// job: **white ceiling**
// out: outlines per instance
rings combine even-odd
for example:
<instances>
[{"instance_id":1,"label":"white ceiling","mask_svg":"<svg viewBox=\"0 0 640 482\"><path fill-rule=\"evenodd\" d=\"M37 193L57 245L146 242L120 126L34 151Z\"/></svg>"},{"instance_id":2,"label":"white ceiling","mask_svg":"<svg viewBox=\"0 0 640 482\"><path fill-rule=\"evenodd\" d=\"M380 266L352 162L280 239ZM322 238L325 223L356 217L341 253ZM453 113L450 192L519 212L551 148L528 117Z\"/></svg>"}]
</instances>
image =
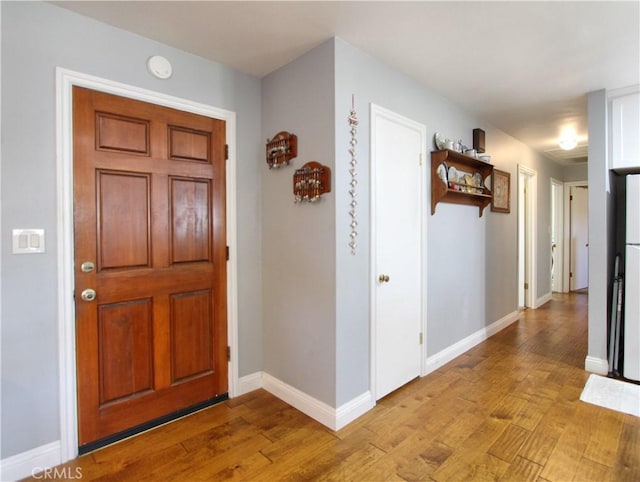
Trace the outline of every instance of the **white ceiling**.
<instances>
[{"instance_id":1,"label":"white ceiling","mask_svg":"<svg viewBox=\"0 0 640 482\"><path fill-rule=\"evenodd\" d=\"M609 90L640 84L640 1L622 2L606 1L502 2L424 2L259 1L141 2L121 1L53 2L67 9L218 62L259 77L266 75L330 38L336 36L392 66L547 156L566 163L584 160L587 141L587 92L605 88ZM557 141L565 128L574 129L580 139L576 154L558 153Z\"/></svg>"}]
</instances>

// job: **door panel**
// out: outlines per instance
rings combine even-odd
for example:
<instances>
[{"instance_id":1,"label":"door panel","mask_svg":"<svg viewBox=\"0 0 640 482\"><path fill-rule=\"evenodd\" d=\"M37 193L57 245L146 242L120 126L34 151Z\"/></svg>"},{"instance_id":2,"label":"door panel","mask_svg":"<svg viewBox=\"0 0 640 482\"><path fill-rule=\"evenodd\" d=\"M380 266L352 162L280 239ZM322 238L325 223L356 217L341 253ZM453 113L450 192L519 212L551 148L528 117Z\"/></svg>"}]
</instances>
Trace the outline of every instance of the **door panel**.
<instances>
[{"instance_id":1,"label":"door panel","mask_svg":"<svg viewBox=\"0 0 640 482\"><path fill-rule=\"evenodd\" d=\"M169 126L169 158L173 160L187 160L205 162L210 162L210 151L209 147L211 142L211 137L210 133L182 128L175 126Z\"/></svg>"},{"instance_id":2,"label":"door panel","mask_svg":"<svg viewBox=\"0 0 640 482\"><path fill-rule=\"evenodd\" d=\"M222 121L76 87L74 91L74 223L79 442L82 446L227 393L225 178L225 125ZM80 295L87 288L96 290L94 301L84 301ZM95 262L95 269L84 272L81 267L85 261Z\"/></svg>"},{"instance_id":3,"label":"door panel","mask_svg":"<svg viewBox=\"0 0 640 482\"><path fill-rule=\"evenodd\" d=\"M422 223L425 205L422 195L424 172L420 159L423 147L423 136L419 126L407 120L379 116L375 122L375 214L376 225L375 240L375 276L377 280L375 293L376 355L375 365L376 369L376 400L382 397L420 375L421 367L421 353L420 336L422 325ZM389 276L381 281L378 276Z\"/></svg>"},{"instance_id":4,"label":"door panel","mask_svg":"<svg viewBox=\"0 0 640 482\"><path fill-rule=\"evenodd\" d=\"M99 352L100 406L146 391L151 390L153 386L153 339L151 298L123 303L118 303L100 306L98 322L99 326Z\"/></svg>"},{"instance_id":5,"label":"door panel","mask_svg":"<svg viewBox=\"0 0 640 482\"><path fill-rule=\"evenodd\" d=\"M149 120L129 118L112 114L96 112L96 145L98 150L109 150L117 152L149 155L149 137L150 125Z\"/></svg>"},{"instance_id":6,"label":"door panel","mask_svg":"<svg viewBox=\"0 0 640 482\"><path fill-rule=\"evenodd\" d=\"M145 174L122 173L97 170L97 184L98 248L99 270L118 268L149 266L150 260L149 253L151 249L149 235L149 225L150 177Z\"/></svg>"},{"instance_id":7,"label":"door panel","mask_svg":"<svg viewBox=\"0 0 640 482\"><path fill-rule=\"evenodd\" d=\"M183 293L171 296L171 337L172 383L177 383L186 378L210 373L213 369L212 360L211 345L207 341L211 339L212 333L210 307L212 303L210 290L201 292ZM187 324L186 320L197 320Z\"/></svg>"},{"instance_id":8,"label":"door panel","mask_svg":"<svg viewBox=\"0 0 640 482\"><path fill-rule=\"evenodd\" d=\"M192 261L208 261L210 257L210 238L211 214L209 209L210 203L210 183L206 180L201 180L170 178L171 188L170 194L171 202L171 229L172 251L172 263L176 263Z\"/></svg>"}]
</instances>

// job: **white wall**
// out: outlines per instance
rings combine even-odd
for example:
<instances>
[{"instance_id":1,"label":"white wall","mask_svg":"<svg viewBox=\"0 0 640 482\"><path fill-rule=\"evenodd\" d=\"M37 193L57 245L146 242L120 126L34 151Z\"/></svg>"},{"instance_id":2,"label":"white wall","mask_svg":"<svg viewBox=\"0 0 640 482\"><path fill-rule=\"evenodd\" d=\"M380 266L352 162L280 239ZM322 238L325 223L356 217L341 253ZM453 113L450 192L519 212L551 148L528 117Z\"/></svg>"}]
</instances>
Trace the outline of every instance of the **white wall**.
<instances>
[{"instance_id":1,"label":"white wall","mask_svg":"<svg viewBox=\"0 0 640 482\"><path fill-rule=\"evenodd\" d=\"M55 70L57 66L237 112L237 167L239 323L239 371L241 376L259 371L262 367L260 241L260 179L257 163L263 152L260 127L260 80L223 66L86 18L47 3L33 2L1 2L2 16L2 192L2 289L1 328L2 373L1 459L59 440L57 306L56 135ZM37 255L13 255L10 251L11 229L25 227L46 229L46 253ZM166 81L157 80L146 71L146 58L156 54L164 55L173 63L174 76Z\"/></svg>"}]
</instances>

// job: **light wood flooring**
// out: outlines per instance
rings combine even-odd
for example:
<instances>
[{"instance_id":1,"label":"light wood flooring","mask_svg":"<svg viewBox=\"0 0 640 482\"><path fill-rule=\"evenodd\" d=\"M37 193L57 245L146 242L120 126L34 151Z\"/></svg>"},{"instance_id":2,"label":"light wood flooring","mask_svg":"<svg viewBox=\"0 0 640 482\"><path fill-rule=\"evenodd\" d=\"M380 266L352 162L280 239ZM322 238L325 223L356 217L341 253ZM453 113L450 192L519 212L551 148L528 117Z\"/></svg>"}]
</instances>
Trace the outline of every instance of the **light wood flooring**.
<instances>
[{"instance_id":1,"label":"light wood flooring","mask_svg":"<svg viewBox=\"0 0 640 482\"><path fill-rule=\"evenodd\" d=\"M542 309L524 311L522 319L430 375L414 381L378 402L375 408L339 432L333 432L261 389L92 453L59 467L71 475L81 472L83 480L143 481L254 480L412 481L417 480L454 481L640 481L640 419L579 401L588 374L583 370L587 343L587 295L556 295Z\"/></svg>"}]
</instances>

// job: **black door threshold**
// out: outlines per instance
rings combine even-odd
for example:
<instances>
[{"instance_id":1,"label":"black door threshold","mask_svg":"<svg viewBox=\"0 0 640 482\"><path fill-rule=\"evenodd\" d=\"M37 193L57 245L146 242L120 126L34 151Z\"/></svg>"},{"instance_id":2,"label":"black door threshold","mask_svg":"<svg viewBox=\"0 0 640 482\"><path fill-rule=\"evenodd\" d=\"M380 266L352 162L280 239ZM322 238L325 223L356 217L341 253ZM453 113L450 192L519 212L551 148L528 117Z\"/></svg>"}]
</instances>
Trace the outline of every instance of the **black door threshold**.
<instances>
[{"instance_id":1,"label":"black door threshold","mask_svg":"<svg viewBox=\"0 0 640 482\"><path fill-rule=\"evenodd\" d=\"M136 426L93 442L90 442L79 447L79 455L83 455L122 440L183 417L203 409L225 401L229 398L227 393L171 413Z\"/></svg>"}]
</instances>

